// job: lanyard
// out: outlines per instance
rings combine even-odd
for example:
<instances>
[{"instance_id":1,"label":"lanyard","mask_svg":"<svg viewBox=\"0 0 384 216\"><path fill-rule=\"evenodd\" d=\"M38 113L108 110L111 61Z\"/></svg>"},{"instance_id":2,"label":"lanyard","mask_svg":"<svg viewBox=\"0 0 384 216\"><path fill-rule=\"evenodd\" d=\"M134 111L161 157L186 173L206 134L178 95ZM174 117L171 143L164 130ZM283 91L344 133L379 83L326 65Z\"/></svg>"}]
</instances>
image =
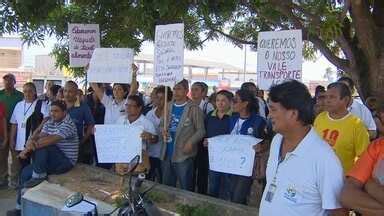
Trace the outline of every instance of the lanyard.
<instances>
[{"instance_id":1,"label":"lanyard","mask_svg":"<svg viewBox=\"0 0 384 216\"><path fill-rule=\"evenodd\" d=\"M24 114L23 112L24 117L24 119L26 115L30 109L34 102L31 103L27 109L28 110L25 110L26 106L26 102L24 102Z\"/></svg>"},{"instance_id":2,"label":"lanyard","mask_svg":"<svg viewBox=\"0 0 384 216\"><path fill-rule=\"evenodd\" d=\"M278 162L275 172L275 174L273 179L273 183L276 183L277 177L277 175L279 167L284 160L283 156L282 158L283 141L282 139L279 149Z\"/></svg>"}]
</instances>

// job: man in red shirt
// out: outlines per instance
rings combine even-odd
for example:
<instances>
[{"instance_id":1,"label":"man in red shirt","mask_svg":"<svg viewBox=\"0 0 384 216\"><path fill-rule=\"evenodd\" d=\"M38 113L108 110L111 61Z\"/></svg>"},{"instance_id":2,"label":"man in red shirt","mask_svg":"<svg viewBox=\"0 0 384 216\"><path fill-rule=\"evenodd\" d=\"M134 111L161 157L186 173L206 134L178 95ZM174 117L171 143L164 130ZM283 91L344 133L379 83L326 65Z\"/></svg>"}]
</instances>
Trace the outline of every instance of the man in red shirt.
<instances>
[{"instance_id":1,"label":"man in red shirt","mask_svg":"<svg viewBox=\"0 0 384 216\"><path fill-rule=\"evenodd\" d=\"M5 108L4 104L0 102L0 150L5 149L7 146L8 139L7 122L5 110ZM3 182L0 181L0 187L2 186L6 186L7 184L7 182L2 180Z\"/></svg>"}]
</instances>

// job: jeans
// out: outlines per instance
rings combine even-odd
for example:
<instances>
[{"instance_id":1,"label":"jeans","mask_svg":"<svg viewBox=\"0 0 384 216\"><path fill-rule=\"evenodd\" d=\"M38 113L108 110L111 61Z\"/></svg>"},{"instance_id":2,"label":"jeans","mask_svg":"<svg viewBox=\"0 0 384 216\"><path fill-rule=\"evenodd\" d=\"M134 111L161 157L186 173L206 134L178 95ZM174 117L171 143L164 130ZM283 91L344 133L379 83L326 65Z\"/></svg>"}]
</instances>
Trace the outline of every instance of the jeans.
<instances>
[{"instance_id":1,"label":"jeans","mask_svg":"<svg viewBox=\"0 0 384 216\"><path fill-rule=\"evenodd\" d=\"M156 181L161 184L162 182L162 173L161 160L159 158L153 157L149 157L150 164L150 168L149 172L147 176L147 179L152 181Z\"/></svg>"},{"instance_id":2,"label":"jeans","mask_svg":"<svg viewBox=\"0 0 384 216\"><path fill-rule=\"evenodd\" d=\"M253 181L252 177L248 177L244 176L230 174L230 200L233 202L243 204L247 204L247 198L250 193L251 187Z\"/></svg>"},{"instance_id":3,"label":"jeans","mask_svg":"<svg viewBox=\"0 0 384 216\"><path fill-rule=\"evenodd\" d=\"M32 163L24 168L22 170L19 181L20 181L17 197L17 202L20 206L21 202L21 190L25 182L31 179L33 172L40 174L47 174L45 175L54 174L61 174L66 172L73 168L73 164L70 161L59 148L55 145L50 145L44 148L36 149L32 154Z\"/></svg>"},{"instance_id":4,"label":"jeans","mask_svg":"<svg viewBox=\"0 0 384 216\"><path fill-rule=\"evenodd\" d=\"M193 191L193 176L194 162L193 158L189 158L185 160L182 162L172 162L170 158L166 158L162 163L163 179L163 184L175 187L178 179L181 189L192 191Z\"/></svg>"},{"instance_id":5,"label":"jeans","mask_svg":"<svg viewBox=\"0 0 384 216\"><path fill-rule=\"evenodd\" d=\"M228 174L209 170L209 179L208 194L213 197L220 198L225 200L229 200L230 198L230 175Z\"/></svg>"}]
</instances>

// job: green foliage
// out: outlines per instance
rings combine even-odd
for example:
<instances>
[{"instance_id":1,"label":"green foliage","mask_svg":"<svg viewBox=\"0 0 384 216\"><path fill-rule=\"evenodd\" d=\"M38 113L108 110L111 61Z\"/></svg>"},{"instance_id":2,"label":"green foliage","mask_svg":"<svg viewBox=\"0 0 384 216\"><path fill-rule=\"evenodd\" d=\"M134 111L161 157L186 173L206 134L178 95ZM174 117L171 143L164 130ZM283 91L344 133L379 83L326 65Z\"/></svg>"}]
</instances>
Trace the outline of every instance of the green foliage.
<instances>
[{"instance_id":1,"label":"green foliage","mask_svg":"<svg viewBox=\"0 0 384 216\"><path fill-rule=\"evenodd\" d=\"M156 191L151 191L147 193L146 196L148 199L156 203L162 203L169 202L169 199L167 199L167 195L163 193Z\"/></svg>"},{"instance_id":2,"label":"green foliage","mask_svg":"<svg viewBox=\"0 0 384 216\"><path fill-rule=\"evenodd\" d=\"M211 205L197 205L193 206L185 204L176 204L176 212L180 214L182 216L214 216L218 215L218 213L215 207Z\"/></svg>"},{"instance_id":3,"label":"green foliage","mask_svg":"<svg viewBox=\"0 0 384 216\"><path fill-rule=\"evenodd\" d=\"M241 47L243 43L251 44L253 49L257 48L258 31L270 31L296 28L298 22L307 31L306 39L316 36L335 54L339 56L340 50L339 45L335 40L342 32L343 24L341 17L343 4L324 0L292 1L264 0L237 1L221 0L216 1L178 0L146 0L142 1L134 0L72 0L70 5L63 4L64 0L0 0L0 33L18 33L29 43L41 43L45 35L55 35L59 41L52 53L56 57L59 68L68 67L68 46L67 23L99 23L101 32L101 47L129 47L134 48L136 52L140 51L141 44L145 41L154 41L155 25L178 22L185 22L185 42L188 49L201 49L204 42L222 37L226 38ZM310 43L305 42L304 47L304 57L310 60L314 59L317 49ZM69 69L76 76L83 76L85 72L81 69Z\"/></svg>"}]
</instances>

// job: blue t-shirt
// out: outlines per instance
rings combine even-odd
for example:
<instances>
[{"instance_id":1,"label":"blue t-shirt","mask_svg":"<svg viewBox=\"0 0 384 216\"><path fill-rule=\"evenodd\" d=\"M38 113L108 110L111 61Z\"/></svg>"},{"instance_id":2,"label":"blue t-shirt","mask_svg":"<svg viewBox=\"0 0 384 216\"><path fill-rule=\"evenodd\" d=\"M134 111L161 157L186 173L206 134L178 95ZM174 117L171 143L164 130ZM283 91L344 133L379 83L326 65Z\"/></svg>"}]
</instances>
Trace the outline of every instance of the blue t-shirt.
<instances>
[{"instance_id":1,"label":"blue t-shirt","mask_svg":"<svg viewBox=\"0 0 384 216\"><path fill-rule=\"evenodd\" d=\"M68 109L67 111L70 116L72 120L75 124L77 129L78 136L80 140L83 138L84 129L84 125L93 125L95 122L90 109L85 103L81 102L79 106L74 106Z\"/></svg>"},{"instance_id":2,"label":"blue t-shirt","mask_svg":"<svg viewBox=\"0 0 384 216\"><path fill-rule=\"evenodd\" d=\"M170 119L170 123L169 130L170 138L167 142L167 149L166 154L167 152L167 158L172 158L173 153L174 149L174 145L176 132L177 128L182 116L186 103L180 105L174 104L173 103L172 111Z\"/></svg>"}]
</instances>

